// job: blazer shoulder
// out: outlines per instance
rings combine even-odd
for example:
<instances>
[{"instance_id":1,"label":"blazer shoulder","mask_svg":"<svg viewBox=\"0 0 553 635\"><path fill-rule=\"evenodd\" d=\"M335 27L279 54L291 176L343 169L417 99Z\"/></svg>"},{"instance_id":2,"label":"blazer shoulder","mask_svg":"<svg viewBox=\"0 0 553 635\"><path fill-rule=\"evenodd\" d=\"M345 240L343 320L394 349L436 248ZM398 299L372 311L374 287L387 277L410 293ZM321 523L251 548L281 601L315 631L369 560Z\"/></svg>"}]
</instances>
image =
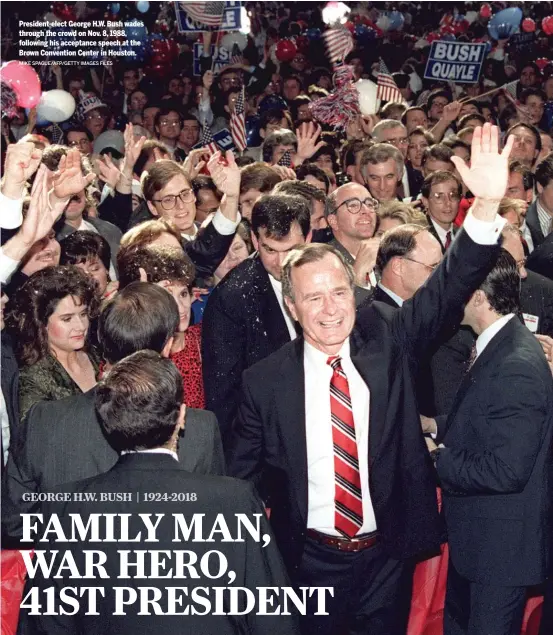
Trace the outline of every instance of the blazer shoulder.
<instances>
[{"instance_id":1,"label":"blazer shoulder","mask_svg":"<svg viewBox=\"0 0 553 635\"><path fill-rule=\"evenodd\" d=\"M188 408L186 416L186 426L197 426L214 429L218 426L217 419L215 415L212 411L193 408Z\"/></svg>"}]
</instances>

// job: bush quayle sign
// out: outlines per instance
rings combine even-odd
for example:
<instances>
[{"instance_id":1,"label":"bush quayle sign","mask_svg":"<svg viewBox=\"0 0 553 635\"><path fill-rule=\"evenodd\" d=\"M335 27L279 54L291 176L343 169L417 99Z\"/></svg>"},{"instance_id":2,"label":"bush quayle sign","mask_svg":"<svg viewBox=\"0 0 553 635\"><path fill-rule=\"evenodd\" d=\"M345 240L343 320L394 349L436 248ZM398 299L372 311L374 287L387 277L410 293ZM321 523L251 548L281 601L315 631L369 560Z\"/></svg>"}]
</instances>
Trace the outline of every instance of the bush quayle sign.
<instances>
[{"instance_id":1,"label":"bush quayle sign","mask_svg":"<svg viewBox=\"0 0 553 635\"><path fill-rule=\"evenodd\" d=\"M429 79L451 81L462 83L477 83L486 52L486 43L466 43L439 41L434 41L432 46L426 67L424 78Z\"/></svg>"},{"instance_id":2,"label":"bush quayle sign","mask_svg":"<svg viewBox=\"0 0 553 635\"><path fill-rule=\"evenodd\" d=\"M213 57L213 70L215 74L219 73L222 67L228 65L230 62L230 53L228 49L224 47L216 47L211 44L211 54ZM193 74L199 76L202 74L201 69L200 57L202 56L204 49L203 43L195 43L193 49Z\"/></svg>"},{"instance_id":3,"label":"bush quayle sign","mask_svg":"<svg viewBox=\"0 0 553 635\"><path fill-rule=\"evenodd\" d=\"M192 19L186 12L186 2L174 2L176 18L179 32L199 32L213 29L208 27ZM220 30L228 31L239 30L241 27L241 1L227 1L225 4L225 10L223 16L223 21Z\"/></svg>"}]
</instances>

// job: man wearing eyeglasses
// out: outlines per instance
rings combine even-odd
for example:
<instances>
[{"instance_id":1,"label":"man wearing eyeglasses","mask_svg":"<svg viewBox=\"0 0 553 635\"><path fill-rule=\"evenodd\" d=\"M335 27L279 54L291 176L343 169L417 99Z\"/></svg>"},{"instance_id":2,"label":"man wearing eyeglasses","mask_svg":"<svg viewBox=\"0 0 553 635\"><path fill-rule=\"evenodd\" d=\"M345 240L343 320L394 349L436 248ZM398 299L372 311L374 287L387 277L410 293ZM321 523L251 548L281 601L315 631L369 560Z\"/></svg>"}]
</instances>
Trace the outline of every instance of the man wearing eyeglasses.
<instances>
[{"instance_id":1,"label":"man wearing eyeglasses","mask_svg":"<svg viewBox=\"0 0 553 635\"><path fill-rule=\"evenodd\" d=\"M375 260L379 242L378 238L373 240L377 225L377 212L379 205L378 201L373 198L365 187L356 183L348 183L338 188L328 197L325 209L325 215L334 237L329 244L339 251L344 257L347 263L354 267L358 254L363 244L367 248L371 245ZM362 281L365 285L369 282L368 278L372 272L374 261L367 265L365 277ZM373 276L372 283L377 283Z\"/></svg>"},{"instance_id":2,"label":"man wearing eyeglasses","mask_svg":"<svg viewBox=\"0 0 553 635\"><path fill-rule=\"evenodd\" d=\"M444 171L431 172L425 179L421 189L423 203L427 211L429 223L429 230L438 240L444 253L450 246L457 232L453 222L457 216L459 204L462 196L461 182L452 174Z\"/></svg>"},{"instance_id":3,"label":"man wearing eyeglasses","mask_svg":"<svg viewBox=\"0 0 553 635\"><path fill-rule=\"evenodd\" d=\"M92 145L93 137L89 130L83 127L76 127L69 129L66 133L66 139L68 147L77 147L83 156L88 156L92 153L93 147Z\"/></svg>"}]
</instances>

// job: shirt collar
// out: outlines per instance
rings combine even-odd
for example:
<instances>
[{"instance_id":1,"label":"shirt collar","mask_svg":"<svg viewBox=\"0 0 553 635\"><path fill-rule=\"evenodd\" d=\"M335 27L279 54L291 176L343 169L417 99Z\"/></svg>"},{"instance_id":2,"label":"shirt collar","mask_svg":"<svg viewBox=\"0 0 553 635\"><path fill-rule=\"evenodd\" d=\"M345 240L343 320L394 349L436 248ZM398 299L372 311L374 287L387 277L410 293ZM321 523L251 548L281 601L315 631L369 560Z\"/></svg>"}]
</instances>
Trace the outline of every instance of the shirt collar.
<instances>
[{"instance_id":1,"label":"shirt collar","mask_svg":"<svg viewBox=\"0 0 553 635\"><path fill-rule=\"evenodd\" d=\"M304 345L304 353L308 361L316 365L326 365L329 357L332 357L329 354L319 350L305 340ZM348 337L344 342L340 350L336 355L343 359L350 360L350 342Z\"/></svg>"},{"instance_id":2,"label":"shirt collar","mask_svg":"<svg viewBox=\"0 0 553 635\"><path fill-rule=\"evenodd\" d=\"M146 453L155 454L167 454L174 458L178 463L178 455L173 451L166 448L155 448L151 449L139 450L125 451L121 452L121 455L130 454Z\"/></svg>"},{"instance_id":3,"label":"shirt collar","mask_svg":"<svg viewBox=\"0 0 553 635\"><path fill-rule=\"evenodd\" d=\"M446 240L448 231L449 232L451 232L451 238L453 238L453 223L448 230L444 229L437 223L434 220L430 215L429 217L439 237L441 242L445 245Z\"/></svg>"},{"instance_id":4,"label":"shirt collar","mask_svg":"<svg viewBox=\"0 0 553 635\"><path fill-rule=\"evenodd\" d=\"M194 223L192 228L193 232L189 234L185 233L181 233L181 235L184 240L191 241L195 238L198 232L198 227Z\"/></svg>"},{"instance_id":5,"label":"shirt collar","mask_svg":"<svg viewBox=\"0 0 553 635\"><path fill-rule=\"evenodd\" d=\"M379 281L378 286L382 291L383 291L397 303L400 308L403 304L404 300L392 291L383 285Z\"/></svg>"},{"instance_id":6,"label":"shirt collar","mask_svg":"<svg viewBox=\"0 0 553 635\"><path fill-rule=\"evenodd\" d=\"M503 316L485 329L479 336L476 341L476 359L480 356L486 347L497 333L515 316L512 312L510 314Z\"/></svg>"}]
</instances>

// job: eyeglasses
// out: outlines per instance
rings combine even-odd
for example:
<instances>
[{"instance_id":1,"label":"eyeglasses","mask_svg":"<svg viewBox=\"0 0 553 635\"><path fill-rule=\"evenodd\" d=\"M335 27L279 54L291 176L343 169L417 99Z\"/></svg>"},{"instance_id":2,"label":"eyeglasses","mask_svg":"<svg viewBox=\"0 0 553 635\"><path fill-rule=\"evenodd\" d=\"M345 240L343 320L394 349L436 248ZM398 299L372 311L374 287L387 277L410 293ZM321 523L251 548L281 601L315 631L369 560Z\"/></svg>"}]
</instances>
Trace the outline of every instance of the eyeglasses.
<instances>
[{"instance_id":1,"label":"eyeglasses","mask_svg":"<svg viewBox=\"0 0 553 635\"><path fill-rule=\"evenodd\" d=\"M441 193L443 192L434 192L430 194L430 197L442 205L448 198L452 202L459 202L461 197L457 192Z\"/></svg>"},{"instance_id":2,"label":"eyeglasses","mask_svg":"<svg viewBox=\"0 0 553 635\"><path fill-rule=\"evenodd\" d=\"M86 119L89 120L91 120L104 119L104 115L100 114L101 113L98 113L94 114L90 114L86 115Z\"/></svg>"},{"instance_id":3,"label":"eyeglasses","mask_svg":"<svg viewBox=\"0 0 553 635\"><path fill-rule=\"evenodd\" d=\"M196 197L192 189L186 189L175 195L169 195L165 196L161 199L152 199L153 203L154 202L160 203L162 207L165 211L169 211L175 208L176 204L177 198L180 199L183 204L195 202L196 201Z\"/></svg>"},{"instance_id":4,"label":"eyeglasses","mask_svg":"<svg viewBox=\"0 0 553 635\"><path fill-rule=\"evenodd\" d=\"M402 138L394 138L386 140L385 143L390 144L396 146L404 146L408 144L408 139L409 138L406 137Z\"/></svg>"},{"instance_id":5,"label":"eyeglasses","mask_svg":"<svg viewBox=\"0 0 553 635\"><path fill-rule=\"evenodd\" d=\"M158 122L160 126L168 126L177 127L181 125L181 124L180 120L170 120L162 119Z\"/></svg>"},{"instance_id":6,"label":"eyeglasses","mask_svg":"<svg viewBox=\"0 0 553 635\"><path fill-rule=\"evenodd\" d=\"M69 142L68 146L72 147L76 147L78 146L83 147L87 147L90 142L88 139L81 139L81 140Z\"/></svg>"},{"instance_id":7,"label":"eyeglasses","mask_svg":"<svg viewBox=\"0 0 553 635\"><path fill-rule=\"evenodd\" d=\"M344 201L334 209L334 213L343 205L345 205L347 210L352 214L357 214L361 211L361 207L364 205L370 212L376 212L379 207L379 202L374 199L369 197L363 200L354 197Z\"/></svg>"},{"instance_id":8,"label":"eyeglasses","mask_svg":"<svg viewBox=\"0 0 553 635\"><path fill-rule=\"evenodd\" d=\"M430 265L408 257L407 256L403 256L402 258L409 261L419 264L427 268L431 271L432 271L436 270L440 263L435 263L437 264Z\"/></svg>"}]
</instances>

